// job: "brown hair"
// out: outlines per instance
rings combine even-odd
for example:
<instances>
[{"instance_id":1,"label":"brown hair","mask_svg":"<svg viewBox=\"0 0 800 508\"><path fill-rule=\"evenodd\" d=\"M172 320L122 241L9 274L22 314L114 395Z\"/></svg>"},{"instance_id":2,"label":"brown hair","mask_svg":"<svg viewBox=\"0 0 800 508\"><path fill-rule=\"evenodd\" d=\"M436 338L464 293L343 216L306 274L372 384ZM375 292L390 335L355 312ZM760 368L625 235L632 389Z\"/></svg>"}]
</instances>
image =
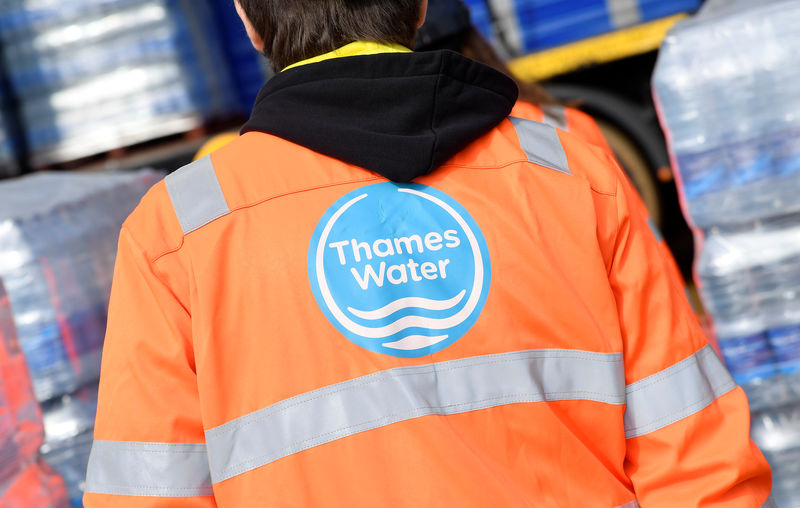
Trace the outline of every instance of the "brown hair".
<instances>
[{"instance_id":1,"label":"brown hair","mask_svg":"<svg viewBox=\"0 0 800 508\"><path fill-rule=\"evenodd\" d=\"M460 52L466 56L485 64L513 78L513 74L503 60L473 25L464 32L463 31L460 48ZM536 105L556 105L560 103L552 97L540 86L534 83L529 82L525 82L515 79L519 89L519 99Z\"/></svg>"},{"instance_id":2,"label":"brown hair","mask_svg":"<svg viewBox=\"0 0 800 508\"><path fill-rule=\"evenodd\" d=\"M278 70L299 61L329 52L354 41L396 43L413 48L420 12L421 0L237 0L258 34L264 40L264 54Z\"/></svg>"}]
</instances>

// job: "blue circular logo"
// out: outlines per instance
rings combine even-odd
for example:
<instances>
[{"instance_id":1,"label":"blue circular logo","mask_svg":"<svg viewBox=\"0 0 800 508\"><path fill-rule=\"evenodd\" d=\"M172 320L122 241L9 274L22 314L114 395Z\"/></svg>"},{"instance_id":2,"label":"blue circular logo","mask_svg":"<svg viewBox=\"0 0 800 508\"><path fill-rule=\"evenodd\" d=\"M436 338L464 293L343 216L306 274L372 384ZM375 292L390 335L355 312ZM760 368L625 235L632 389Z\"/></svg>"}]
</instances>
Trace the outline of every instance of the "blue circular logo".
<instances>
[{"instance_id":1,"label":"blue circular logo","mask_svg":"<svg viewBox=\"0 0 800 508\"><path fill-rule=\"evenodd\" d=\"M330 322L352 342L371 351L398 357L415 358L441 351L462 337L475 323L485 304L491 280L491 267L488 249L482 232L467 211L451 197L429 186L384 182L363 187L342 197L328 209L315 229L309 248L308 263L309 278L316 301Z\"/></svg>"}]
</instances>

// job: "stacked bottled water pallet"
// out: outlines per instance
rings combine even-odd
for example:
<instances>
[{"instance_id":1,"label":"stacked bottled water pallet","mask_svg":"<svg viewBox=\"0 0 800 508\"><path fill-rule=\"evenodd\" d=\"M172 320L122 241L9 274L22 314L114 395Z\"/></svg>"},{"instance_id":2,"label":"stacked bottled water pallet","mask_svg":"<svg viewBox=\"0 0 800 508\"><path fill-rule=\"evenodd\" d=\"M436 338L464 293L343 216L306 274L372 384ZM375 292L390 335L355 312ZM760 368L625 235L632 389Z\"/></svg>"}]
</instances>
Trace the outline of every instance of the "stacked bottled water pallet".
<instances>
[{"instance_id":1,"label":"stacked bottled water pallet","mask_svg":"<svg viewBox=\"0 0 800 508\"><path fill-rule=\"evenodd\" d=\"M797 197L800 186L800 90L796 85L800 75L800 33L796 29L800 16L800 9L790 1L759 2L760 8L723 9L722 2L708 4L709 9L680 27L666 39L661 51L654 82L661 115L667 127L670 144L677 164L688 213L696 227L705 228L720 224L734 224L800 210L800 201Z\"/></svg>"},{"instance_id":2,"label":"stacked bottled water pallet","mask_svg":"<svg viewBox=\"0 0 800 508\"><path fill-rule=\"evenodd\" d=\"M786 0L759 2L711 0L695 18L677 26L664 42L653 81L656 101L677 174L683 207L690 223L694 226L699 252L695 268L701 295L711 317L724 360L737 382L746 390L753 414L752 435L773 467L775 497L780 507L800 507L800 89L795 84L800 76L800 34L795 30L800 19L800 3Z\"/></svg>"},{"instance_id":3,"label":"stacked bottled water pallet","mask_svg":"<svg viewBox=\"0 0 800 508\"><path fill-rule=\"evenodd\" d=\"M0 37L4 62L11 85L18 102L32 164L36 167L75 159L172 134L188 131L203 124L210 117L228 113L235 105L227 72L220 72L226 65L211 9L207 2L194 0L0 0Z\"/></svg>"},{"instance_id":4,"label":"stacked bottled water pallet","mask_svg":"<svg viewBox=\"0 0 800 508\"><path fill-rule=\"evenodd\" d=\"M725 228L716 227L706 232L696 268L704 301L714 320L714 328L727 364L738 383L747 390L753 411L794 401L800 401L800 216L793 215Z\"/></svg>"},{"instance_id":5,"label":"stacked bottled water pallet","mask_svg":"<svg viewBox=\"0 0 800 508\"><path fill-rule=\"evenodd\" d=\"M572 42L678 13L696 10L702 2L698 0L633 0L619 1L597 0L585 0L578 2L567 2L560 0L488 0L496 21L498 29L504 33L506 41L514 51L522 54Z\"/></svg>"},{"instance_id":6,"label":"stacked bottled water pallet","mask_svg":"<svg viewBox=\"0 0 800 508\"><path fill-rule=\"evenodd\" d=\"M45 442L41 450L44 457L67 481L70 497L76 506L80 506L81 486L89 453L97 394L96 387L118 232L125 217L130 213L146 190L161 176L147 170L135 173L113 175L56 173L41 173L0 183L0 275L8 292L21 348L25 355L35 394L44 409Z\"/></svg>"},{"instance_id":7,"label":"stacked bottled water pallet","mask_svg":"<svg viewBox=\"0 0 800 508\"><path fill-rule=\"evenodd\" d=\"M67 493L62 479L36 457L42 441L43 433L42 416L33 393L23 354L18 343L9 298L0 279L0 506L11 508L39 507L44 508L62 508L67 506Z\"/></svg>"}]
</instances>

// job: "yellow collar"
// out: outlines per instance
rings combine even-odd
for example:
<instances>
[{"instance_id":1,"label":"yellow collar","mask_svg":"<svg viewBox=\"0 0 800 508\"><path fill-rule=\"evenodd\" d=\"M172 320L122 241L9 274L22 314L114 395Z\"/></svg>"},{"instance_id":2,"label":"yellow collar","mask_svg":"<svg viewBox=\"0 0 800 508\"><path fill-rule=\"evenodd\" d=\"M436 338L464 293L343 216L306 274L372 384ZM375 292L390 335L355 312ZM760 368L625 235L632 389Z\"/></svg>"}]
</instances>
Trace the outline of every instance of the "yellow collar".
<instances>
[{"instance_id":1,"label":"yellow collar","mask_svg":"<svg viewBox=\"0 0 800 508\"><path fill-rule=\"evenodd\" d=\"M292 68L335 58L355 56L370 55L385 53L409 53L411 50L399 44L393 43L382 43L358 41L346 45L330 52L304 60L292 64L284 68L281 72Z\"/></svg>"}]
</instances>

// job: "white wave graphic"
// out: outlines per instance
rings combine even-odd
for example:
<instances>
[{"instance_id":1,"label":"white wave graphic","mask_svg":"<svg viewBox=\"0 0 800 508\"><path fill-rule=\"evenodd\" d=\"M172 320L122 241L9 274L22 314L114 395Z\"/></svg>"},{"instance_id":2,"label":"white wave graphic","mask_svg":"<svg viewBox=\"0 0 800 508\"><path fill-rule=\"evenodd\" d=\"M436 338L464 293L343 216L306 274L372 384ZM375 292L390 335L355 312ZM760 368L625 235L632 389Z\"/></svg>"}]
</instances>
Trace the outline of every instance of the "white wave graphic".
<instances>
[{"instance_id":1,"label":"white wave graphic","mask_svg":"<svg viewBox=\"0 0 800 508\"><path fill-rule=\"evenodd\" d=\"M419 297L407 297L396 300L378 309L370 311L364 311L356 309L352 307L347 308L349 312L357 317L367 320L378 320L389 316L401 310L412 307L435 311L447 310L451 309L460 303L466 294L466 290L462 290L459 294L452 298L445 300L438 300Z\"/></svg>"},{"instance_id":2,"label":"white wave graphic","mask_svg":"<svg viewBox=\"0 0 800 508\"><path fill-rule=\"evenodd\" d=\"M385 347L400 350L415 350L420 349L434 345L448 338L448 335L429 337L430 336L412 335L397 341L381 344Z\"/></svg>"},{"instance_id":3,"label":"white wave graphic","mask_svg":"<svg viewBox=\"0 0 800 508\"><path fill-rule=\"evenodd\" d=\"M324 268L324 249L327 244L328 237L334 225L349 208L368 196L367 192L348 201L332 215L323 229L318 241L315 258L315 269L320 292L327 307L336 320L349 332L367 339L385 339L410 328L422 328L430 330L445 330L456 327L468 319L477 306L484 290L484 261L480 246L474 233L461 215L449 205L440 199L429 194L408 188L399 188L397 192L415 195L430 201L444 210L454 218L466 236L473 255L474 269L473 284L465 305L451 317L435 318L410 315L401 318L387 325L374 328L358 324L351 319L340 309L330 291Z\"/></svg>"}]
</instances>

